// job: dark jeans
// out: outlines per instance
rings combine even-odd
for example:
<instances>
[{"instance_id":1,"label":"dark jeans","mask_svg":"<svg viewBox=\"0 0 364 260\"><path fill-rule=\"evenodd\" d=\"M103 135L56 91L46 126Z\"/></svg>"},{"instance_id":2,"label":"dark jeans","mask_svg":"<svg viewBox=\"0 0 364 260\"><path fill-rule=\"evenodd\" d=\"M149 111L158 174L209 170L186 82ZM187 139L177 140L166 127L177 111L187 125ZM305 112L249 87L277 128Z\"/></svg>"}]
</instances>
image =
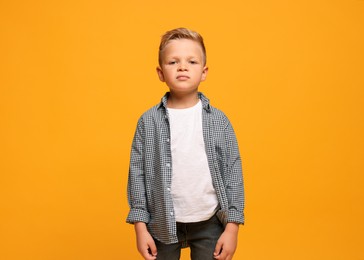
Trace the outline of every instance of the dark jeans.
<instances>
[{"instance_id":1,"label":"dark jeans","mask_svg":"<svg viewBox=\"0 0 364 260\"><path fill-rule=\"evenodd\" d=\"M213 217L208 220L200 222L192 223L177 223L177 229L178 243L170 244L164 244L155 239L157 250L157 260L176 260L180 259L181 248L186 246L186 245L190 247L191 255L191 260L214 260L213 254L217 241L224 230L223 226L215 214Z\"/></svg>"}]
</instances>

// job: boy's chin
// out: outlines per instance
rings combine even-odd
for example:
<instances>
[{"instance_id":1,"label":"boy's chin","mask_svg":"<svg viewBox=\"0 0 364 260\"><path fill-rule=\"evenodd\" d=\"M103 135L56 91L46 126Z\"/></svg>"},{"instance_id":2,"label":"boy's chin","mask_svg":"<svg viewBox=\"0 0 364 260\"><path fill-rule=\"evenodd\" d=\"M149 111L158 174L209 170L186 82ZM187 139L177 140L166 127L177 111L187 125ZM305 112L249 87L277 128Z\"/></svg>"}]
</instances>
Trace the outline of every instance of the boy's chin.
<instances>
[{"instance_id":1,"label":"boy's chin","mask_svg":"<svg viewBox=\"0 0 364 260\"><path fill-rule=\"evenodd\" d=\"M169 88L169 90L172 94L181 95L188 95L198 93L198 89L197 88L195 89L180 89L182 88L175 89Z\"/></svg>"},{"instance_id":2,"label":"boy's chin","mask_svg":"<svg viewBox=\"0 0 364 260\"><path fill-rule=\"evenodd\" d=\"M198 92L198 85L197 87L195 86L191 87L193 86L185 86L181 85L179 86L168 86L168 87L170 91L170 92L177 93L182 93L180 94L187 93L191 93Z\"/></svg>"}]
</instances>

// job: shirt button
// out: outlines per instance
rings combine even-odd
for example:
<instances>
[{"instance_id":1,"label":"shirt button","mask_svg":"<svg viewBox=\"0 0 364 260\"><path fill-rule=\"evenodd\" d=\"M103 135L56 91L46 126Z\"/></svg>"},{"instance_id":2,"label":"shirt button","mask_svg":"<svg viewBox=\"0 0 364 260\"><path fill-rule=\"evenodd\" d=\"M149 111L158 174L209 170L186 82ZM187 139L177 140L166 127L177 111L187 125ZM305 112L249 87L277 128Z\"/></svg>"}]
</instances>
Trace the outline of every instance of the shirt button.
<instances>
[{"instance_id":1,"label":"shirt button","mask_svg":"<svg viewBox=\"0 0 364 260\"><path fill-rule=\"evenodd\" d=\"M170 212L170 215L173 216L175 214L172 212Z\"/></svg>"},{"instance_id":2,"label":"shirt button","mask_svg":"<svg viewBox=\"0 0 364 260\"><path fill-rule=\"evenodd\" d=\"M168 186L167 190L170 191L171 190Z\"/></svg>"},{"instance_id":3,"label":"shirt button","mask_svg":"<svg viewBox=\"0 0 364 260\"><path fill-rule=\"evenodd\" d=\"M168 142L169 144L170 140L169 137L168 139L167 137L166 142Z\"/></svg>"},{"instance_id":4,"label":"shirt button","mask_svg":"<svg viewBox=\"0 0 364 260\"><path fill-rule=\"evenodd\" d=\"M166 163L166 167L170 168L168 167L170 167L170 163Z\"/></svg>"}]
</instances>

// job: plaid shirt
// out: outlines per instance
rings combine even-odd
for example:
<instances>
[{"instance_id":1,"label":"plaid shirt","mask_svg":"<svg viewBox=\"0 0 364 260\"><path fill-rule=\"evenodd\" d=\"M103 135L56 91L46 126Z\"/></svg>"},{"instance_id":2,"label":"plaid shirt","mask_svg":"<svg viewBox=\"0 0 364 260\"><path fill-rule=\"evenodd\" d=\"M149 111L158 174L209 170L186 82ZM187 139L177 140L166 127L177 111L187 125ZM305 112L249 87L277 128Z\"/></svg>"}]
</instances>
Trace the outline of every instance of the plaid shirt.
<instances>
[{"instance_id":1,"label":"plaid shirt","mask_svg":"<svg viewBox=\"0 0 364 260\"><path fill-rule=\"evenodd\" d=\"M145 222L152 236L165 244L178 243L172 198L170 191L172 176L172 162L170 140L170 131L167 107L168 92L159 104L151 108L140 117L132 144L128 184L128 199L130 210L127 219L127 223ZM208 162L213 184L216 191L220 209L216 213L221 222L225 225L229 222L244 224L244 193L241 162L237 141L232 127L228 119L223 112L211 106L208 99L201 93L199 93L203 108L202 113L203 134Z\"/></svg>"}]
</instances>

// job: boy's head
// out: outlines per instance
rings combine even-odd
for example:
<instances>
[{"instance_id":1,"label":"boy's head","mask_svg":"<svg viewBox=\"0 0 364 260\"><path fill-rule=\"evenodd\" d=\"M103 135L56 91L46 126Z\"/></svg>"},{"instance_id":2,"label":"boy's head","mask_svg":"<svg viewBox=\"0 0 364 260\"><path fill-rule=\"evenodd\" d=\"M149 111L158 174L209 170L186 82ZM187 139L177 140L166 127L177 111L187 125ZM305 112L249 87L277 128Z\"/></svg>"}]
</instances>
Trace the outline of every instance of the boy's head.
<instances>
[{"instance_id":1,"label":"boy's head","mask_svg":"<svg viewBox=\"0 0 364 260\"><path fill-rule=\"evenodd\" d=\"M205 49L202 37L197 33L184 28L179 28L166 32L162 37L159 53L159 65L156 69L160 80L166 83L169 88L171 93L180 95L195 94L198 90L199 84L206 79L208 69L206 65L206 58Z\"/></svg>"},{"instance_id":2,"label":"boy's head","mask_svg":"<svg viewBox=\"0 0 364 260\"><path fill-rule=\"evenodd\" d=\"M161 66L162 61L163 51L167 44L172 40L187 39L192 40L196 42L201 46L203 53L203 61L205 66L206 64L206 51L204 43L202 36L198 33L194 31L190 30L186 28L177 28L172 30L168 31L162 36L159 48L159 65Z\"/></svg>"}]
</instances>

